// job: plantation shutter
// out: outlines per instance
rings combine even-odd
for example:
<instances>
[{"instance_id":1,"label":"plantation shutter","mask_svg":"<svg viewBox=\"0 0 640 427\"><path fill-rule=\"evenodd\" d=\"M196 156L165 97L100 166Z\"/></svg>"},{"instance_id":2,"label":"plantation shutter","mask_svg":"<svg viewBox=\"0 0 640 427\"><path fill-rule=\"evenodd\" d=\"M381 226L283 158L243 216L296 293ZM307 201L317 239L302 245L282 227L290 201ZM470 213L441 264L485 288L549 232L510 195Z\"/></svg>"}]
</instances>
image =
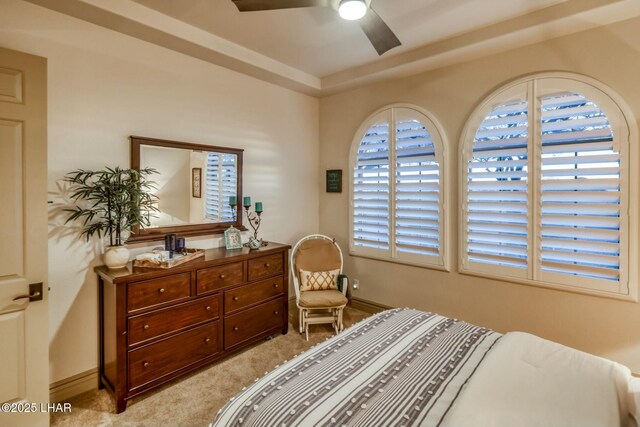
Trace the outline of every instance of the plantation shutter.
<instances>
[{"instance_id":1,"label":"plantation shutter","mask_svg":"<svg viewBox=\"0 0 640 427\"><path fill-rule=\"evenodd\" d=\"M498 270L510 275L526 277L528 265L528 103L524 100L516 100L496 106L484 119L477 129L467 163L466 237L467 253L467 262L480 264L478 268L494 272Z\"/></svg>"},{"instance_id":2,"label":"plantation shutter","mask_svg":"<svg viewBox=\"0 0 640 427\"><path fill-rule=\"evenodd\" d=\"M619 282L620 278L621 174L620 157L609 120L602 110L592 101L577 93L565 92L542 96L541 133L541 213L540 217L541 245L541 271ZM554 280L555 275L547 274L548 280Z\"/></svg>"},{"instance_id":3,"label":"plantation shutter","mask_svg":"<svg viewBox=\"0 0 640 427\"><path fill-rule=\"evenodd\" d=\"M499 91L492 110L487 116L485 107L470 119L481 125L469 125L463 148L464 181L462 243L466 245L461 270L527 280L533 284L570 287L626 295L630 294L631 261L629 240L632 233L630 221L629 159L634 157L629 142L630 129L623 111L613 98L597 88L598 83L587 84L579 80L559 77L541 77L522 82Z\"/></svg>"},{"instance_id":4,"label":"plantation shutter","mask_svg":"<svg viewBox=\"0 0 640 427\"><path fill-rule=\"evenodd\" d=\"M356 250L360 247L362 253L388 251L390 247L389 204L390 191L389 184L390 150L389 146L390 126L387 114L381 114L374 121L374 123L365 133L359 144L353 174L353 230L352 243Z\"/></svg>"},{"instance_id":5,"label":"plantation shutter","mask_svg":"<svg viewBox=\"0 0 640 427\"><path fill-rule=\"evenodd\" d=\"M414 110L396 109L395 118L395 240L396 258L410 260L419 256L441 257L441 214L442 210L440 192L440 162L432 136L423 123L416 119Z\"/></svg>"},{"instance_id":6,"label":"plantation shutter","mask_svg":"<svg viewBox=\"0 0 640 427\"><path fill-rule=\"evenodd\" d=\"M354 164L352 188L352 228L351 253L360 255L418 265L446 267L443 244L443 218L442 169L443 155L442 138L434 122L424 114L411 107L398 106L389 108L377 114L364 125L365 131L352 158Z\"/></svg>"},{"instance_id":7,"label":"plantation shutter","mask_svg":"<svg viewBox=\"0 0 640 427\"><path fill-rule=\"evenodd\" d=\"M229 197L237 195L236 181L237 169L237 156L232 154L209 152L207 157L205 183L205 219L213 221L233 221L232 211L229 205Z\"/></svg>"}]
</instances>

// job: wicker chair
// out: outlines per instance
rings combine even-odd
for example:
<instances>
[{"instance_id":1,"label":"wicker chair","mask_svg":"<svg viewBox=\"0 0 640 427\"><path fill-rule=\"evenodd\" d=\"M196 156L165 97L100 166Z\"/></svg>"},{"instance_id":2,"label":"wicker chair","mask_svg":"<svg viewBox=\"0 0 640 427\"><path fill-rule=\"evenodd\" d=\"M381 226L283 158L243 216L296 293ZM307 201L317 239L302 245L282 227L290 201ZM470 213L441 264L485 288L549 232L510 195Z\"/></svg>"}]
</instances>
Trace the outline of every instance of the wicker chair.
<instances>
[{"instance_id":1,"label":"wicker chair","mask_svg":"<svg viewBox=\"0 0 640 427\"><path fill-rule=\"evenodd\" d=\"M346 295L348 284L347 277L342 275L343 261L342 252L334 239L320 234L315 234L304 237L292 248L290 263L296 297L296 304L299 310L299 327L300 333L304 332L307 340L309 325L314 324L331 323L337 335L343 328L343 311L348 302ZM301 290L301 271L312 272L326 272L339 269L338 289L318 290Z\"/></svg>"}]
</instances>

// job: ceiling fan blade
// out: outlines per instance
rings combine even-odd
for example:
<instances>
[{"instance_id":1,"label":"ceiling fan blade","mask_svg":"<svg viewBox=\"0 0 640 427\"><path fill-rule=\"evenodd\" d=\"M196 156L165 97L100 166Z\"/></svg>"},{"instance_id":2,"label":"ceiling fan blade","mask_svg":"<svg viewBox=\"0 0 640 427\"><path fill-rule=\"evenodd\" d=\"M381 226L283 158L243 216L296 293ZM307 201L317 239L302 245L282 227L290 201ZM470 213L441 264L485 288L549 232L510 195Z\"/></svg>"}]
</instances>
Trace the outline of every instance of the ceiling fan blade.
<instances>
[{"instance_id":1,"label":"ceiling fan blade","mask_svg":"<svg viewBox=\"0 0 640 427\"><path fill-rule=\"evenodd\" d=\"M393 48L401 45L401 42L388 26L372 8L369 9L363 18L359 21L362 28L368 38L380 56L389 50Z\"/></svg>"},{"instance_id":2,"label":"ceiling fan blade","mask_svg":"<svg viewBox=\"0 0 640 427\"><path fill-rule=\"evenodd\" d=\"M232 0L237 7L241 12L283 9L291 8L312 7L325 7L329 6L329 0Z\"/></svg>"}]
</instances>

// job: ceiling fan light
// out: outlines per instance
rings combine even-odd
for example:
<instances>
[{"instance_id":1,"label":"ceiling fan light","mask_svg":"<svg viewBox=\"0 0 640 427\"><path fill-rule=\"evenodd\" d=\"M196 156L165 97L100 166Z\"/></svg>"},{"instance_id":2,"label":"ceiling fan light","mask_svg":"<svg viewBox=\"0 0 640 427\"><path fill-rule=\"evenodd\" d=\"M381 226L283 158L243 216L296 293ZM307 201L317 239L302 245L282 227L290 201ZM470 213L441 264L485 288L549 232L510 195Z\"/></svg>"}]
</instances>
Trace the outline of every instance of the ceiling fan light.
<instances>
[{"instance_id":1,"label":"ceiling fan light","mask_svg":"<svg viewBox=\"0 0 640 427\"><path fill-rule=\"evenodd\" d=\"M364 0L342 0L339 6L338 12L341 17L346 20L357 20L361 18L366 14L367 10L367 6Z\"/></svg>"}]
</instances>

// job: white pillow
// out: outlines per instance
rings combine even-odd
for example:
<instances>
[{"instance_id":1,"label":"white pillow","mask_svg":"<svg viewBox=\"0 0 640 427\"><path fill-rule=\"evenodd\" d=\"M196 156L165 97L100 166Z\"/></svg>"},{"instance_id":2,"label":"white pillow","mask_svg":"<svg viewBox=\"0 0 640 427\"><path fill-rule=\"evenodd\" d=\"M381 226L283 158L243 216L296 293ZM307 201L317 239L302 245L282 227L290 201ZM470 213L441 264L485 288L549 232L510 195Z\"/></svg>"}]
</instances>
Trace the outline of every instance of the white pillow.
<instances>
[{"instance_id":1,"label":"white pillow","mask_svg":"<svg viewBox=\"0 0 640 427\"><path fill-rule=\"evenodd\" d=\"M333 289L338 289L337 284L337 279L340 270L336 269L327 271L312 272L303 270L301 268L300 273L301 283L300 290L303 291L328 290Z\"/></svg>"}]
</instances>

